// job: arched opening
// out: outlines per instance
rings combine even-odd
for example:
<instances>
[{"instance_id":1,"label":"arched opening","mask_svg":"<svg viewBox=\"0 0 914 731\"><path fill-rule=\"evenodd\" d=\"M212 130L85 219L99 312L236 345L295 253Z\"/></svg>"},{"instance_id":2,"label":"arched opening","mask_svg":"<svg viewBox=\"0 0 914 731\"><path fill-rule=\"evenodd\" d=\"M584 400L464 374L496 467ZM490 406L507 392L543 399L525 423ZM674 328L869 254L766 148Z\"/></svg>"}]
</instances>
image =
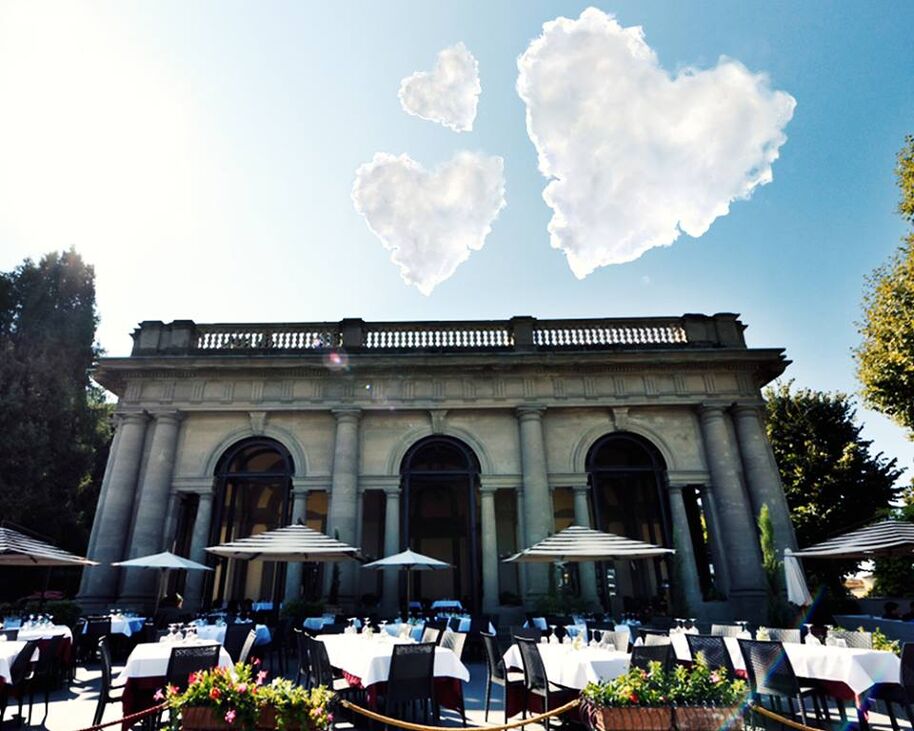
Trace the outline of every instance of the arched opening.
<instances>
[{"instance_id":1,"label":"arched opening","mask_svg":"<svg viewBox=\"0 0 914 731\"><path fill-rule=\"evenodd\" d=\"M481 561L479 553L479 462L472 449L457 439L446 437L430 437L415 444L406 454L401 465L402 510L401 519L401 546L453 564L454 570L413 572L412 596L428 602L444 599L459 599L468 610L479 611L481 595Z\"/></svg>"},{"instance_id":2,"label":"arched opening","mask_svg":"<svg viewBox=\"0 0 914 731\"><path fill-rule=\"evenodd\" d=\"M211 538L213 544L234 540L287 525L291 518L291 502L290 497L294 467L291 456L285 447L273 439L257 437L243 440L226 450L216 467L216 488L213 507ZM271 562L218 559L212 581L211 599L214 605L245 600L274 602L276 607L282 596L285 573L284 566Z\"/></svg>"},{"instance_id":3,"label":"arched opening","mask_svg":"<svg viewBox=\"0 0 914 731\"><path fill-rule=\"evenodd\" d=\"M594 444L587 456L587 467L596 527L601 530L654 544L668 547L672 545L666 489L666 466L658 450L645 439L630 433L614 433L603 437ZM647 560L603 562L598 574L604 601L617 611L667 613L669 609L670 564L667 558Z\"/></svg>"}]
</instances>

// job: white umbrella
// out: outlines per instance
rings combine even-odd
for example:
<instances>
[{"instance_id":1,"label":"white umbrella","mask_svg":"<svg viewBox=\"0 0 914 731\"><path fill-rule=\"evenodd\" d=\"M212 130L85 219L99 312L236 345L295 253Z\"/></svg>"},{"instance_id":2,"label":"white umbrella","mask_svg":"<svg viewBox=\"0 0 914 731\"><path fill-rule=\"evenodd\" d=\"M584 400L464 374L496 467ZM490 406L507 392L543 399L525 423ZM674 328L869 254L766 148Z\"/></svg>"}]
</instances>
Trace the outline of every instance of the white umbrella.
<instances>
[{"instance_id":1,"label":"white umbrella","mask_svg":"<svg viewBox=\"0 0 914 731\"><path fill-rule=\"evenodd\" d=\"M119 562L112 563L112 566L131 568L143 568L156 569L160 571L157 589L154 613L158 611L163 585L168 574L172 570L191 570L212 571L212 568L169 552L163 552L156 554L143 556Z\"/></svg>"},{"instance_id":2,"label":"white umbrella","mask_svg":"<svg viewBox=\"0 0 914 731\"><path fill-rule=\"evenodd\" d=\"M207 552L221 557L245 560L258 560L280 562L323 562L338 561L357 558L359 554L358 549L301 524L295 524L289 526L261 533L237 540L206 548Z\"/></svg>"},{"instance_id":3,"label":"white umbrella","mask_svg":"<svg viewBox=\"0 0 914 731\"><path fill-rule=\"evenodd\" d=\"M784 558L783 563L784 567L785 581L788 601L793 604L802 607L812 605L813 599L808 589L804 574L796 555L789 549L784 550Z\"/></svg>"},{"instance_id":4,"label":"white umbrella","mask_svg":"<svg viewBox=\"0 0 914 731\"><path fill-rule=\"evenodd\" d=\"M56 547L48 543L28 536L14 529L4 526L0 526L0 566L93 566L99 563Z\"/></svg>"},{"instance_id":5,"label":"white umbrella","mask_svg":"<svg viewBox=\"0 0 914 731\"><path fill-rule=\"evenodd\" d=\"M629 559L657 557L675 553L672 549L665 548L648 543L576 525L573 525L504 560L510 562L575 562L598 561L616 558Z\"/></svg>"},{"instance_id":6,"label":"white umbrella","mask_svg":"<svg viewBox=\"0 0 914 731\"><path fill-rule=\"evenodd\" d=\"M411 591L411 571L416 570L422 571L443 570L454 567L450 564L408 549L402 552L365 564L362 568L383 569L390 568L405 569L407 573L407 612L409 612Z\"/></svg>"},{"instance_id":7,"label":"white umbrella","mask_svg":"<svg viewBox=\"0 0 914 731\"><path fill-rule=\"evenodd\" d=\"M914 552L914 523L897 520L884 520L860 529L841 535L804 549L792 552L795 557L867 559L879 556L911 556Z\"/></svg>"}]
</instances>

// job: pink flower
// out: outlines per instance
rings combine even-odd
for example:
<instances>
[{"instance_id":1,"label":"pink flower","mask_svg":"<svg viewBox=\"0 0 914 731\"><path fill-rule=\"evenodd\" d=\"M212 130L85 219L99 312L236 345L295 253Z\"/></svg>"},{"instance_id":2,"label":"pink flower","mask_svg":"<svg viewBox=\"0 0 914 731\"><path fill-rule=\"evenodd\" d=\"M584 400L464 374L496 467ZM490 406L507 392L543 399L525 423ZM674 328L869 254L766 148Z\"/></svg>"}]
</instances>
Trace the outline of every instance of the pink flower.
<instances>
[{"instance_id":1,"label":"pink flower","mask_svg":"<svg viewBox=\"0 0 914 731\"><path fill-rule=\"evenodd\" d=\"M236 711L233 709L229 709L224 716L224 720L229 724L233 724L236 717Z\"/></svg>"},{"instance_id":2,"label":"pink flower","mask_svg":"<svg viewBox=\"0 0 914 731\"><path fill-rule=\"evenodd\" d=\"M328 723L332 723L333 719L333 715L332 713L328 713L327 716L327 721Z\"/></svg>"},{"instance_id":3,"label":"pink flower","mask_svg":"<svg viewBox=\"0 0 914 731\"><path fill-rule=\"evenodd\" d=\"M155 694L154 693L153 699L157 701L162 701L164 698L164 694L162 689L158 689Z\"/></svg>"},{"instance_id":4,"label":"pink flower","mask_svg":"<svg viewBox=\"0 0 914 731\"><path fill-rule=\"evenodd\" d=\"M720 682L720 678L719 674L715 671L710 674L710 678L711 682L716 684Z\"/></svg>"},{"instance_id":5,"label":"pink flower","mask_svg":"<svg viewBox=\"0 0 914 731\"><path fill-rule=\"evenodd\" d=\"M193 672L189 674L188 679L188 684L193 684L196 682L197 678L197 673Z\"/></svg>"},{"instance_id":6,"label":"pink flower","mask_svg":"<svg viewBox=\"0 0 914 731\"><path fill-rule=\"evenodd\" d=\"M266 670L262 670L257 673L256 680L256 685L261 685L265 680L268 674Z\"/></svg>"},{"instance_id":7,"label":"pink flower","mask_svg":"<svg viewBox=\"0 0 914 731\"><path fill-rule=\"evenodd\" d=\"M256 667L260 665L261 663L260 659L256 657L253 657L251 661L251 665Z\"/></svg>"},{"instance_id":8,"label":"pink flower","mask_svg":"<svg viewBox=\"0 0 914 731\"><path fill-rule=\"evenodd\" d=\"M242 683L237 686L237 691L241 694L243 694L247 692L248 688L247 684L243 683Z\"/></svg>"}]
</instances>

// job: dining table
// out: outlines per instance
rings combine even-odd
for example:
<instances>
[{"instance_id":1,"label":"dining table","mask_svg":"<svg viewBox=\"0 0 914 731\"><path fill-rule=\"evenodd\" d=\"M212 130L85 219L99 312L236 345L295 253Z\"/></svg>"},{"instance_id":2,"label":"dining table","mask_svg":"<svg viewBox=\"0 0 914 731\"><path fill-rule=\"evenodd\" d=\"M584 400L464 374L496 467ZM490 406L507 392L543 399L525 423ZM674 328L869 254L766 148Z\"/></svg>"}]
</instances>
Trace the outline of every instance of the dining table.
<instances>
[{"instance_id":1,"label":"dining table","mask_svg":"<svg viewBox=\"0 0 914 731\"><path fill-rule=\"evenodd\" d=\"M325 645L331 666L340 670L351 686L365 688L369 706L376 706L378 693L382 691L388 680L394 647L399 644L416 643L413 639L393 637L385 632L368 635L347 633L331 635L319 635L316 639ZM470 674L466 667L449 648L436 646L433 669L436 696L440 705L451 708L462 707L462 683L469 682Z\"/></svg>"},{"instance_id":2,"label":"dining table","mask_svg":"<svg viewBox=\"0 0 914 731\"><path fill-rule=\"evenodd\" d=\"M0 685L12 683L11 670L13 664L26 645L26 641L20 641L0 641ZM36 648L32 661L37 661L39 654L39 649Z\"/></svg>"},{"instance_id":3,"label":"dining table","mask_svg":"<svg viewBox=\"0 0 914 731\"><path fill-rule=\"evenodd\" d=\"M168 665L172 648L180 646L202 646L218 644L213 641L197 639L172 642L140 643L136 645L129 655L123 668L116 679L114 684L123 684L122 707L125 716L155 705L154 695L156 691L164 687ZM220 644L219 667L232 667L233 663L227 651Z\"/></svg>"},{"instance_id":4,"label":"dining table","mask_svg":"<svg viewBox=\"0 0 914 731\"><path fill-rule=\"evenodd\" d=\"M228 624L196 624L196 631L197 637L202 640L211 640L223 645L225 638ZM255 625L249 622L243 622L238 624L244 624L255 630L256 636L254 646L262 646L270 643L272 638L268 627L264 625L260 624Z\"/></svg>"}]
</instances>

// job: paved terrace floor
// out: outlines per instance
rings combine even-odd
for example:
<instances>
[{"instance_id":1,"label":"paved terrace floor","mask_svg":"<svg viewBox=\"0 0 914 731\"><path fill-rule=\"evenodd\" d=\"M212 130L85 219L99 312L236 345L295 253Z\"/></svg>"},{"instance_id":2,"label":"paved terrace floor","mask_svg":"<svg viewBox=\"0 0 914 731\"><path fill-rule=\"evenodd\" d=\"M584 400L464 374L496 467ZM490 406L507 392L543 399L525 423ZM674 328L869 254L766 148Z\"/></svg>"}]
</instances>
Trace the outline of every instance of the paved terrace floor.
<instances>
[{"instance_id":1,"label":"paved terrace floor","mask_svg":"<svg viewBox=\"0 0 914 731\"><path fill-rule=\"evenodd\" d=\"M31 726L24 721L20 727L17 712L16 700L11 699L5 715L1 731L11 731L17 728L46 729L50 731L78 731L91 725L97 702L100 683L100 671L96 665L87 669L79 667L75 680L66 687L52 693L48 712L46 717L42 693L36 694ZM471 673L471 681L464 689L469 726L482 726L486 669L484 663L467 663ZM501 688L496 687L489 717L489 724L503 723ZM890 729L888 717L878 713L871 713L870 718L872 729ZM122 716L120 703L113 703L107 707L103 722L115 721ZM441 724L458 728L461 724L456 713L446 712ZM353 724L341 720L336 727L342 731L353 729ZM543 731L541 726L529 723L525 728L531 731ZM359 731L368 731L369 727L367 723L359 723L355 728ZM902 728L911 728L911 724L901 719ZM114 671L115 678L122 667L115 664ZM118 731L118 725L107 727L114 731ZM27 704L22 711L27 717Z\"/></svg>"}]
</instances>

